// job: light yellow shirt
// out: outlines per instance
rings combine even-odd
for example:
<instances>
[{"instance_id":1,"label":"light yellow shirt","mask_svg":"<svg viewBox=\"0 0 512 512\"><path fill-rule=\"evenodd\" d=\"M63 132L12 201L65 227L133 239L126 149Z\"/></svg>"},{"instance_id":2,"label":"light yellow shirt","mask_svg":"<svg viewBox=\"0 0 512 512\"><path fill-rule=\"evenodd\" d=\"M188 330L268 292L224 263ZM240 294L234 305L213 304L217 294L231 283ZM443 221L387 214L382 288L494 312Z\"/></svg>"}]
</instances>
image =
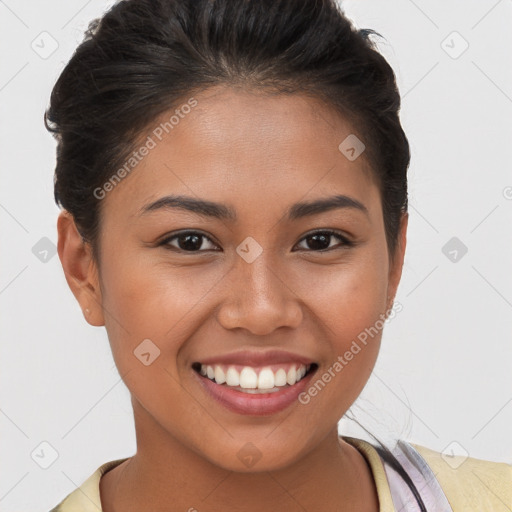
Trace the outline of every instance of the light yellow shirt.
<instances>
[{"instance_id":1,"label":"light yellow shirt","mask_svg":"<svg viewBox=\"0 0 512 512\"><path fill-rule=\"evenodd\" d=\"M512 465L473 458L468 458L463 461L455 456L452 463L448 464L441 454L421 445L410 443L420 454L433 472L448 500L454 512L512 512ZM78 488L73 491L58 505L49 512L102 512L99 488L101 476L128 458L123 458L104 463ZM390 488L382 460L374 447L365 440L343 436L343 439L358 449L368 462L375 482L378 495L380 512L399 512L394 507Z\"/></svg>"}]
</instances>

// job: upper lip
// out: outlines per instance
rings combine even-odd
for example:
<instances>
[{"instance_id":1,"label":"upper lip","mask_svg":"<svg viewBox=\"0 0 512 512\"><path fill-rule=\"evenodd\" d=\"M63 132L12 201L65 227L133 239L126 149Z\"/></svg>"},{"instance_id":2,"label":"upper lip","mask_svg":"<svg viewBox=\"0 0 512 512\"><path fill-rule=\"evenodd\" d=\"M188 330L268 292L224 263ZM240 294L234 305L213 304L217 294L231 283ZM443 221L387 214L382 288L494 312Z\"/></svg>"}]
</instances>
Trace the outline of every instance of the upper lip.
<instances>
[{"instance_id":1,"label":"upper lip","mask_svg":"<svg viewBox=\"0 0 512 512\"><path fill-rule=\"evenodd\" d=\"M315 363L311 358L280 350L260 351L252 351L244 350L215 356L197 361L203 365L228 364L248 366L260 366L283 363L298 363L306 365Z\"/></svg>"}]
</instances>

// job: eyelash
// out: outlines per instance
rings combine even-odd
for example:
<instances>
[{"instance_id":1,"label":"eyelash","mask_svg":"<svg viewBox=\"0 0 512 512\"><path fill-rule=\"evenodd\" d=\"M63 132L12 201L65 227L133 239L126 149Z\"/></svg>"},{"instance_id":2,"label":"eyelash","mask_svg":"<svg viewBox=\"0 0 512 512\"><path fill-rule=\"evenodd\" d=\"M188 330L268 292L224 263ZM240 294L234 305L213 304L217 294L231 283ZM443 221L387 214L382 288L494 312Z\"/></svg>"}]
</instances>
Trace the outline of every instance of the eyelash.
<instances>
[{"instance_id":1,"label":"eyelash","mask_svg":"<svg viewBox=\"0 0 512 512\"><path fill-rule=\"evenodd\" d=\"M297 242L299 243L310 237L320 234L338 238L342 243L337 246L319 250L303 249L307 252L313 252L320 253L329 252L333 250L352 247L356 244L337 231L326 229L310 232ZM198 235L203 239L209 240L212 244L217 245L206 235L197 231L183 231L166 238L159 243L158 246L164 246L165 249L169 250L173 250L177 252L187 253L191 254L205 252L209 250L187 251L178 247L172 246L170 245L170 241L186 235Z\"/></svg>"}]
</instances>

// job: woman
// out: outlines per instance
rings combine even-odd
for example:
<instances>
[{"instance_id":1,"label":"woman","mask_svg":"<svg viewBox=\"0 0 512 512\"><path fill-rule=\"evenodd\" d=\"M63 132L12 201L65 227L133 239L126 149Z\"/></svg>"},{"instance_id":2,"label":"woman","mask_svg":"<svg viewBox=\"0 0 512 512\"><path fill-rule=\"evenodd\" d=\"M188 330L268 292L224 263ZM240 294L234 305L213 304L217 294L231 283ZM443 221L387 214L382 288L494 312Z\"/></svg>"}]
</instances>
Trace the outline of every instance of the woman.
<instances>
[{"instance_id":1,"label":"woman","mask_svg":"<svg viewBox=\"0 0 512 512\"><path fill-rule=\"evenodd\" d=\"M397 311L393 301L400 280L406 244L408 143L399 121L400 99L392 69L370 41L371 30L355 30L333 1L124 0L95 22L55 85L45 123L58 139L55 199L64 209L58 218L58 250L66 278L89 323L106 328L117 368L131 394L137 437L137 454L104 464L81 486L52 510L60 512L80 511L205 510L283 510L291 511L496 510L511 497L509 466L470 458L450 464L430 449L400 440L394 451L337 433L338 423L365 386L378 356L384 321ZM486 494L471 485L468 476L476 472L493 478L494 488Z\"/></svg>"}]
</instances>

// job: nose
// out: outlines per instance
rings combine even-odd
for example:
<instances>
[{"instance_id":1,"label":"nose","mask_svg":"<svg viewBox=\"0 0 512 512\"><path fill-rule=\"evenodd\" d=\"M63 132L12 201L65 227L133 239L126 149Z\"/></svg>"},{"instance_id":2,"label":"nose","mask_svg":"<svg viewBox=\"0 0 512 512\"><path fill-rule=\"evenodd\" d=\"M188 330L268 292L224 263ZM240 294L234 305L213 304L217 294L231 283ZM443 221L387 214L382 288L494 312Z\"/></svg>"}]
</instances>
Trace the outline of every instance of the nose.
<instances>
[{"instance_id":1,"label":"nose","mask_svg":"<svg viewBox=\"0 0 512 512\"><path fill-rule=\"evenodd\" d=\"M280 327L296 328L301 323L303 316L301 300L293 290L291 283L286 283L283 274L265 257L263 252L254 262L248 263L241 258L236 262L230 273L230 277L225 284L226 288L225 299L218 310L217 317L220 324L227 329L243 328L255 335L268 335Z\"/></svg>"}]
</instances>

